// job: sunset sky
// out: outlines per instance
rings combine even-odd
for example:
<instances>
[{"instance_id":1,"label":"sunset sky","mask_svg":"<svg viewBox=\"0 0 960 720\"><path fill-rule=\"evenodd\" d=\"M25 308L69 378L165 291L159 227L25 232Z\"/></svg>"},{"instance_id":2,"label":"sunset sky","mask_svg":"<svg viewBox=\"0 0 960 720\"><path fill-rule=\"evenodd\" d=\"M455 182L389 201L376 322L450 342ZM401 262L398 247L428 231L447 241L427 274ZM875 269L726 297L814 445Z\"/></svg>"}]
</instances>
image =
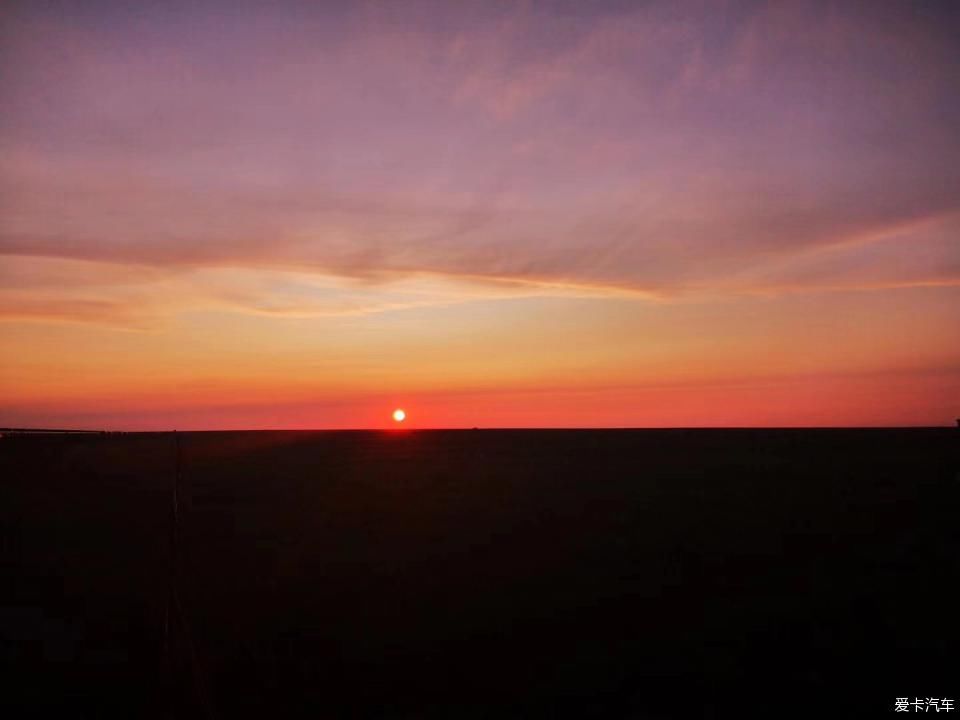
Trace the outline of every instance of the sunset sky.
<instances>
[{"instance_id":1,"label":"sunset sky","mask_svg":"<svg viewBox=\"0 0 960 720\"><path fill-rule=\"evenodd\" d=\"M654 2L114 3L94 1L3 4L0 28L0 425L140 429L386 427L395 407L404 407L412 427L944 425L960 415L960 6L947 2Z\"/></svg>"}]
</instances>

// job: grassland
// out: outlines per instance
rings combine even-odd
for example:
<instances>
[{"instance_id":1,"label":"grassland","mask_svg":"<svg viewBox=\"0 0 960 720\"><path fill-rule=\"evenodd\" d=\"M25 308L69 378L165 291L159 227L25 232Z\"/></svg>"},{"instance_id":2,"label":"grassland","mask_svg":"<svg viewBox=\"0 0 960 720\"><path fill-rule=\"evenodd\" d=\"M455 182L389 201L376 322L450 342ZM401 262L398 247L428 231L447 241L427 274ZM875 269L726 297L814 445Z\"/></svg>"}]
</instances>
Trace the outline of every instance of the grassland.
<instances>
[{"instance_id":1,"label":"grassland","mask_svg":"<svg viewBox=\"0 0 960 720\"><path fill-rule=\"evenodd\" d=\"M179 551L170 553L170 496L178 462L170 434L9 437L0 440L2 542L0 646L10 718L56 711L64 717L379 717L785 717L886 715L897 697L960 697L956 660L960 644L957 588L960 577L960 431L949 429L872 430L308 432L180 433ZM173 566L186 623L172 626L167 654L162 647Z\"/></svg>"}]
</instances>

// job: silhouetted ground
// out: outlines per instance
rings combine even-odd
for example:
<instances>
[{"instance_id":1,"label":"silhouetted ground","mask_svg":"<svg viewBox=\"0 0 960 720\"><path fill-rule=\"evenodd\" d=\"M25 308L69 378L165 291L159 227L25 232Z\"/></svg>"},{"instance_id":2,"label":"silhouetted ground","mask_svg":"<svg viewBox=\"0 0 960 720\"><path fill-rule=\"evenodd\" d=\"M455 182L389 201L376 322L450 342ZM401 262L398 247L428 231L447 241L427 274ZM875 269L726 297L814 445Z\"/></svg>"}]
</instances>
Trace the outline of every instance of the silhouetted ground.
<instances>
[{"instance_id":1,"label":"silhouetted ground","mask_svg":"<svg viewBox=\"0 0 960 720\"><path fill-rule=\"evenodd\" d=\"M218 718L309 717L313 718L694 717L886 715L898 697L960 698L958 603L960 476L960 430L549 431L180 433L182 455L180 593L197 659L192 672L186 634L174 628L169 664L163 660L163 622L169 587L170 488L175 470L174 437L160 434L0 439L2 544L0 642L6 718L63 712L62 717L205 717L204 696Z\"/></svg>"}]
</instances>

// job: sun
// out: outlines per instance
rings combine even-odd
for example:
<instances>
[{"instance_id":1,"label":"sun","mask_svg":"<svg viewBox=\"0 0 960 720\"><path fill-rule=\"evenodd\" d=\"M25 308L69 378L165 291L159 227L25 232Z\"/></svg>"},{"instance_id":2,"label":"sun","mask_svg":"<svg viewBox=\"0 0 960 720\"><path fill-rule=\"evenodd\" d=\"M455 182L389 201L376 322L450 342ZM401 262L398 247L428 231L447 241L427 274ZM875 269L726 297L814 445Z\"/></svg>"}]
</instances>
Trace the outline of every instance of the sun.
<instances>
[{"instance_id":1,"label":"sun","mask_svg":"<svg viewBox=\"0 0 960 720\"><path fill-rule=\"evenodd\" d=\"M404 421L406 417L406 412L402 409L398 408L393 411L392 415L394 422L400 423Z\"/></svg>"}]
</instances>

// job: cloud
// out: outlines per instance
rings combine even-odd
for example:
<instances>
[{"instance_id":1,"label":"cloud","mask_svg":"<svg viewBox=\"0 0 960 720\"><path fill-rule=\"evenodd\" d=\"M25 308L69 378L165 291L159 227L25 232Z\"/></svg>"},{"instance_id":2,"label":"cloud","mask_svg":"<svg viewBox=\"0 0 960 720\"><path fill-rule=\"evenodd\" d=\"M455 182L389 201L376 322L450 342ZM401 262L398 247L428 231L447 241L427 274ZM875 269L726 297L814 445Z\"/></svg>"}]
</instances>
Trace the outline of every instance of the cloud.
<instances>
[{"instance_id":1,"label":"cloud","mask_svg":"<svg viewBox=\"0 0 960 720\"><path fill-rule=\"evenodd\" d=\"M470 298L463 288L422 296L397 290L398 279L486 280L495 295L508 285L526 292L611 294L666 301L712 294L894 288L956 284L960 106L953 88L960 58L935 5L929 17L902 6L842 6L822 15L815 4L652 4L573 11L563 3L529 8L412 5L401 14L381 6L315 11L296 5L265 17L240 7L215 20L212 10L151 11L146 19L102 6L71 19L22 10L5 26L4 51L11 67L0 88L8 112L0 125L0 253L6 266L19 257L92 262L98 269L75 265L76 282L20 265L2 311L6 317L65 317L116 322L180 311L196 301L273 314L369 312ZM309 274L317 285L334 282L333 299L306 289Z\"/></svg>"},{"instance_id":2,"label":"cloud","mask_svg":"<svg viewBox=\"0 0 960 720\"><path fill-rule=\"evenodd\" d=\"M163 330L178 313L203 312L234 312L276 318L349 317L471 302L539 297L607 297L640 296L632 289L543 280L463 274L452 277L446 273L383 273L376 282L290 268L261 268L206 266L157 269L151 266L33 256L8 256L0 267L0 321L78 322L138 331Z\"/></svg>"}]
</instances>

